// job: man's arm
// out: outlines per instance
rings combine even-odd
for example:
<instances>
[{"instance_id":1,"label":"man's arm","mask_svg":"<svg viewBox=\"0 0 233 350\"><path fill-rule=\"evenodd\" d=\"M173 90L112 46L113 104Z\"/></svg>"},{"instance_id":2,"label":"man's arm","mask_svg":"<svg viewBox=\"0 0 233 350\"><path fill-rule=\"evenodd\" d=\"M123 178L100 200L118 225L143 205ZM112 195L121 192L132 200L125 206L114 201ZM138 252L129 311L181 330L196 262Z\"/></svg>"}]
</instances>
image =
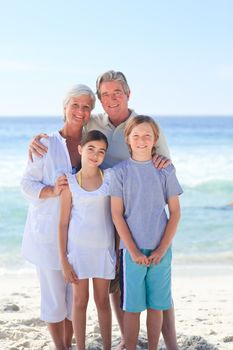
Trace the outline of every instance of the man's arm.
<instances>
[{"instance_id":1,"label":"man's arm","mask_svg":"<svg viewBox=\"0 0 233 350\"><path fill-rule=\"evenodd\" d=\"M168 145L164 134L163 131L159 125L159 137L157 141L155 146L156 148L156 154L160 155L166 158L171 159L171 157Z\"/></svg>"},{"instance_id":2,"label":"man's arm","mask_svg":"<svg viewBox=\"0 0 233 350\"><path fill-rule=\"evenodd\" d=\"M159 137L155 146L156 148L156 153L153 157L153 162L156 168L160 169L165 168L169 165L171 164L171 158L170 153L166 139L163 132L161 128L159 126Z\"/></svg>"},{"instance_id":3,"label":"man's arm","mask_svg":"<svg viewBox=\"0 0 233 350\"><path fill-rule=\"evenodd\" d=\"M43 157L43 155L47 153L48 149L47 147L40 142L41 138L48 138L48 135L43 133L42 133L32 137L34 138L30 141L29 148L28 153L29 151L29 158L32 162L33 160L33 156L31 155L34 155L38 157Z\"/></svg>"}]
</instances>

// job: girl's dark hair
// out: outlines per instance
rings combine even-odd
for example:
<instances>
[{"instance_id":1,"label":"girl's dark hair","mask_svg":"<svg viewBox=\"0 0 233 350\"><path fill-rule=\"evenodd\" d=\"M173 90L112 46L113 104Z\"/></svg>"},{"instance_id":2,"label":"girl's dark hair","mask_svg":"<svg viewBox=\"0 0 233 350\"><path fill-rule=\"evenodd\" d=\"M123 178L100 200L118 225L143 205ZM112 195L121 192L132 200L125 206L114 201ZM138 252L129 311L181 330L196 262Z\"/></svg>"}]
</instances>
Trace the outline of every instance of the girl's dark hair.
<instances>
[{"instance_id":1,"label":"girl's dark hair","mask_svg":"<svg viewBox=\"0 0 233 350\"><path fill-rule=\"evenodd\" d=\"M104 141L106 145L106 150L108 147L108 141L106 136L101 132L97 130L92 130L90 131L82 137L80 144L82 146L83 146L87 143L91 141Z\"/></svg>"}]
</instances>

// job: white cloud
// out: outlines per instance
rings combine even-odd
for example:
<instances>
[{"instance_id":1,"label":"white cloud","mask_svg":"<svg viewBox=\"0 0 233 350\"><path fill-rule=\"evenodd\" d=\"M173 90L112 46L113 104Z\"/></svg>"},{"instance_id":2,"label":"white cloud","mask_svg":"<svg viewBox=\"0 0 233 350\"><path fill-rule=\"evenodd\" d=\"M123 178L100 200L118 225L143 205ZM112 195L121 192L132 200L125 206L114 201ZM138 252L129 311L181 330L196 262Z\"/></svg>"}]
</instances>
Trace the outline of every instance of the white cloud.
<instances>
[{"instance_id":1,"label":"white cloud","mask_svg":"<svg viewBox=\"0 0 233 350\"><path fill-rule=\"evenodd\" d=\"M0 60L0 70L4 70L4 71L8 70L13 71L29 71L38 70L38 66L37 68L34 64L28 62L24 62L9 60Z\"/></svg>"}]
</instances>

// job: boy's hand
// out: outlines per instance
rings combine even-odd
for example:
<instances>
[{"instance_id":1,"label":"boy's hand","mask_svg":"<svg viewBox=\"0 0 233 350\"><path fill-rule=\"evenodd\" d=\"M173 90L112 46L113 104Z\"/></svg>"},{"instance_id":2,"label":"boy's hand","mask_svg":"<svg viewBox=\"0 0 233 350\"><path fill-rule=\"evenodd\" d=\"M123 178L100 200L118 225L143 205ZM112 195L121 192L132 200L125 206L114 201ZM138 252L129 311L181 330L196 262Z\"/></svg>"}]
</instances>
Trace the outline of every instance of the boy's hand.
<instances>
[{"instance_id":1,"label":"boy's hand","mask_svg":"<svg viewBox=\"0 0 233 350\"><path fill-rule=\"evenodd\" d=\"M159 264L164 255L165 255L166 251L165 249L165 251L159 247L153 251L152 252L151 254L148 258L150 262L151 263L153 264L151 265Z\"/></svg>"},{"instance_id":2,"label":"boy's hand","mask_svg":"<svg viewBox=\"0 0 233 350\"><path fill-rule=\"evenodd\" d=\"M138 250L137 252L130 253L132 259L136 264L148 266L150 265L150 262L148 258Z\"/></svg>"},{"instance_id":3,"label":"boy's hand","mask_svg":"<svg viewBox=\"0 0 233 350\"><path fill-rule=\"evenodd\" d=\"M37 155L35 156L42 157L47 151L47 147L43 145L40 141L41 138L48 138L48 135L43 133L36 135L31 141L29 145L29 158L32 162L33 161L32 156L32 154Z\"/></svg>"},{"instance_id":4,"label":"boy's hand","mask_svg":"<svg viewBox=\"0 0 233 350\"><path fill-rule=\"evenodd\" d=\"M159 169L165 168L169 165L171 164L171 160L161 155L158 155L156 154L154 155L152 160L155 167Z\"/></svg>"}]
</instances>

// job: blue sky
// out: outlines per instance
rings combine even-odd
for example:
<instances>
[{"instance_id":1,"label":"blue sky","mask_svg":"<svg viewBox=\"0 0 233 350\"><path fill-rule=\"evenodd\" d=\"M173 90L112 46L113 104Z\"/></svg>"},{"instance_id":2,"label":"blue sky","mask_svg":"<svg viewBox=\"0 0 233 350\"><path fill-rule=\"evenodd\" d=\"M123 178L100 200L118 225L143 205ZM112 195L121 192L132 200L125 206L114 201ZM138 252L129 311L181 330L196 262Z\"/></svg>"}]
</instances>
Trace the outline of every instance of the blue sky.
<instances>
[{"instance_id":1,"label":"blue sky","mask_svg":"<svg viewBox=\"0 0 233 350\"><path fill-rule=\"evenodd\" d=\"M62 97L68 88L76 83L85 83L94 89L96 77L101 73L109 69L120 70L126 75L131 89L130 107L139 112L161 115L233 115L233 0L120 0L116 1L96 0L85 1L63 0L0 0L0 43L0 116L17 115L25 116L40 115L62 115ZM102 111L99 102L96 107L96 111Z\"/></svg>"}]
</instances>

